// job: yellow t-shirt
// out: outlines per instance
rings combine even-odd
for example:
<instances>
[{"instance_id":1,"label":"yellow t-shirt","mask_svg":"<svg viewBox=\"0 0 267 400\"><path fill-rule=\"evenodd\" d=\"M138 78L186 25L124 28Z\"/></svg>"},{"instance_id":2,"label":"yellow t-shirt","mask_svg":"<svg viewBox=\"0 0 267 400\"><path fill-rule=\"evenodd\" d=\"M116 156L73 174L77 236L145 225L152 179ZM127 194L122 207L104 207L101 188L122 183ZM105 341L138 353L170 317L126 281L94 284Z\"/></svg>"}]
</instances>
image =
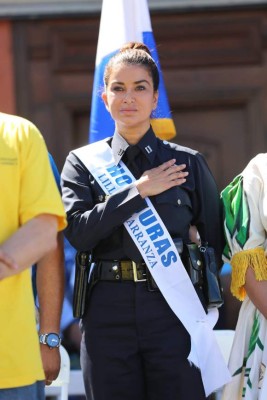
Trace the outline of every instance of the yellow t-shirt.
<instances>
[{"instance_id":1,"label":"yellow t-shirt","mask_svg":"<svg viewBox=\"0 0 267 400\"><path fill-rule=\"evenodd\" d=\"M56 215L58 219L58 230L62 230L66 225L65 213L57 186L51 169L45 142L37 128L30 122L22 118L0 113L0 222L0 244L6 240L22 225L34 217L44 213ZM0 388L9 388L29 385L38 380L44 379L37 332L36 328L33 295L30 268L16 275L0 281Z\"/></svg>"}]
</instances>

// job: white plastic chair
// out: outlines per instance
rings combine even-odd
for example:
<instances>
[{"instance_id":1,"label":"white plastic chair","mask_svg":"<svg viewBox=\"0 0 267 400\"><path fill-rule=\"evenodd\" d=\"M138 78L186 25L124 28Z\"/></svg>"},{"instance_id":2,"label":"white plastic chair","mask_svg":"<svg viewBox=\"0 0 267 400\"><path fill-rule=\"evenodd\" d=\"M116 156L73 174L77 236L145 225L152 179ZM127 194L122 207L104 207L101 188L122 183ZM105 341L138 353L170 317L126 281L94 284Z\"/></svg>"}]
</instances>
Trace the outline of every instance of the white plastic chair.
<instances>
[{"instance_id":1,"label":"white plastic chair","mask_svg":"<svg viewBox=\"0 0 267 400\"><path fill-rule=\"evenodd\" d=\"M215 335L222 354L224 358L227 365L229 360L230 355L234 337L235 331L233 330L214 330ZM222 390L220 390L215 393L215 400L221 400ZM233 400L235 399L230 399Z\"/></svg>"},{"instance_id":2,"label":"white plastic chair","mask_svg":"<svg viewBox=\"0 0 267 400\"><path fill-rule=\"evenodd\" d=\"M70 379L68 391L69 391L69 395L84 396L85 399L85 391L83 377L81 369L77 369L79 370L71 370L70 373Z\"/></svg>"},{"instance_id":3,"label":"white plastic chair","mask_svg":"<svg viewBox=\"0 0 267 400\"><path fill-rule=\"evenodd\" d=\"M69 355L66 349L62 346L60 346L61 365L59 374L56 380L52 382L52 384L48 386L45 386L45 393L46 397L49 396L54 397L58 400L68 400L68 391L70 376L70 360Z\"/></svg>"}]
</instances>

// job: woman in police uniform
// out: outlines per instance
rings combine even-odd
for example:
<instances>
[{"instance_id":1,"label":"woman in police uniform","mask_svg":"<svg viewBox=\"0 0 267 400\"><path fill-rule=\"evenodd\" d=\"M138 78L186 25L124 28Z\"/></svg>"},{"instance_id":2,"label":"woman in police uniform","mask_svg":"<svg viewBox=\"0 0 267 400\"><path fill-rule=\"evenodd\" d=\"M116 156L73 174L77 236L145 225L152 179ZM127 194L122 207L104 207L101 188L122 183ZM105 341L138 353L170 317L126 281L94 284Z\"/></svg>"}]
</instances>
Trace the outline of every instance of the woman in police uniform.
<instances>
[{"instance_id":1,"label":"woman in police uniform","mask_svg":"<svg viewBox=\"0 0 267 400\"><path fill-rule=\"evenodd\" d=\"M93 287L82 323L83 335L81 350L81 360L87 394L98 400L201 400L206 399L200 370L188 361L191 346L190 335L169 306L147 268L140 252L124 224L132 215L145 209L147 205L144 199L149 198L172 238L189 243L189 227L195 225L200 235L221 254L222 232L217 188L211 173L202 155L194 150L161 140L156 137L150 124L151 113L157 107L159 78L158 69L147 48L139 43L129 43L109 61L104 74L105 90L101 97L115 122L115 132L113 137L106 140L110 148L116 165L122 160L137 180L106 197L103 187L75 152L71 152L67 158L62 174L63 199L68 219L66 235L73 246L78 250L92 251L95 266L93 274L97 282Z\"/></svg>"}]
</instances>

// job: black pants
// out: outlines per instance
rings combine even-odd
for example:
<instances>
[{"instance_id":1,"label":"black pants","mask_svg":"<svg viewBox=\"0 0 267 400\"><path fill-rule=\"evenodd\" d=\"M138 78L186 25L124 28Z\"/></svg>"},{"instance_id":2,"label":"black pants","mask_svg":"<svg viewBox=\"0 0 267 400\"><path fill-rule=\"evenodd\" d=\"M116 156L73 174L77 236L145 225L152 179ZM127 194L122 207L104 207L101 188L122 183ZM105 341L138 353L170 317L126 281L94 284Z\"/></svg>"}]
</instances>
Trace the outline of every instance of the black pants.
<instances>
[{"instance_id":1,"label":"black pants","mask_svg":"<svg viewBox=\"0 0 267 400\"><path fill-rule=\"evenodd\" d=\"M87 311L83 320L83 336L81 350L81 361L88 398L96 400L204 400L205 396L200 373L198 369L190 365L187 359L191 347L190 336L167 304L160 292L147 292L146 283L120 282L101 282L97 283L92 293Z\"/></svg>"}]
</instances>

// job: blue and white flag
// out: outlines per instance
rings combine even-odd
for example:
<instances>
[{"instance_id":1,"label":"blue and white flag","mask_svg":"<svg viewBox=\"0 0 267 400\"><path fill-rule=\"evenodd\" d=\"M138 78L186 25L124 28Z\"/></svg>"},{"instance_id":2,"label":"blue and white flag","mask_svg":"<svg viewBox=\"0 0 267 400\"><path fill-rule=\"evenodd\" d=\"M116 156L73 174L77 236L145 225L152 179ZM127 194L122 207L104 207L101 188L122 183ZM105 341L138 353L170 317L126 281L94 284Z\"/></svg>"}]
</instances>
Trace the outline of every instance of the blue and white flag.
<instances>
[{"instance_id":1,"label":"blue and white flag","mask_svg":"<svg viewBox=\"0 0 267 400\"><path fill-rule=\"evenodd\" d=\"M114 131L114 122L106 109L102 99L101 94L104 88L103 75L105 66L111 57L126 43L132 41L144 43L149 49L153 58L157 64L160 73L159 98L157 109L153 113L151 121L152 126L157 136L163 139L172 139L176 134L175 127L172 119L166 92L151 25L147 0L103 0L101 14L96 60L93 90L90 122L89 141L91 143L113 135Z\"/></svg>"}]
</instances>

